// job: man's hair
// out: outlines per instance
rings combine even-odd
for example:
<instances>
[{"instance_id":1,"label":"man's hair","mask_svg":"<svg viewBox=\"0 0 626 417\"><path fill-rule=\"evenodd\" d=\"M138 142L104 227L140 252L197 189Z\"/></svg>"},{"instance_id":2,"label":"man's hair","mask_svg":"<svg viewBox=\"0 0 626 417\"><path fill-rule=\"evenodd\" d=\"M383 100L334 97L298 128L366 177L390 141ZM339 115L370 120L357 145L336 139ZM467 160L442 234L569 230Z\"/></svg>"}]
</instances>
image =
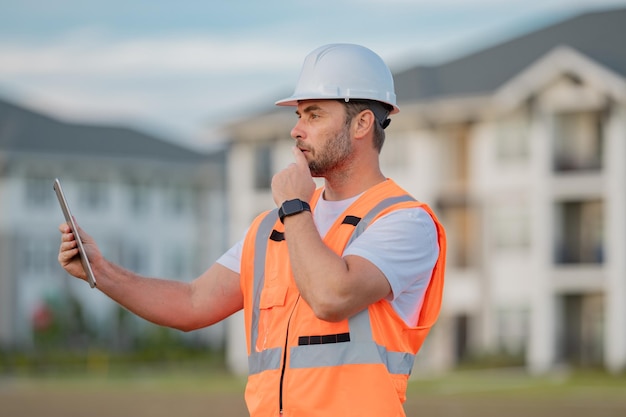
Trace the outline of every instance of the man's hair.
<instances>
[{"instance_id":1,"label":"man's hair","mask_svg":"<svg viewBox=\"0 0 626 417\"><path fill-rule=\"evenodd\" d=\"M380 153L385 140L385 133L384 129L388 124L387 116L391 110L391 107L383 103L369 100L361 100L357 99L348 101L342 100L337 100L345 105L346 113L346 118L345 122L348 127L356 115L365 110L371 110L374 114L375 119L374 128L373 147ZM384 108L382 120L379 120L381 111L380 107Z\"/></svg>"}]
</instances>

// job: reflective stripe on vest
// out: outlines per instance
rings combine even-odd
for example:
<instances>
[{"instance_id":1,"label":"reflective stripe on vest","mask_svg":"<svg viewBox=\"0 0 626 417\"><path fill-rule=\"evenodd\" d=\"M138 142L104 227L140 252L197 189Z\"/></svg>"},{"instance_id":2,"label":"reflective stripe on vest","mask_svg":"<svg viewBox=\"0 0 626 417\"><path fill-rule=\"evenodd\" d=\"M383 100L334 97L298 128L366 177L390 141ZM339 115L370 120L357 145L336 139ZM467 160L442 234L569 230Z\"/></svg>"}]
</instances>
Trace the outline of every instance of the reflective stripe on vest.
<instances>
[{"instance_id":1,"label":"reflective stripe on vest","mask_svg":"<svg viewBox=\"0 0 626 417\"><path fill-rule=\"evenodd\" d=\"M390 374L410 374L416 356L407 352L393 352L374 342L371 327L369 309L366 308L348 319L350 334L350 341L346 342L297 346L291 346L290 368L306 368L328 366L336 366L350 364L384 364ZM264 286L265 276L265 261L267 249L267 242L273 230L274 225L278 217L278 210L274 209L267 214L259 226L255 239L253 301L251 327L250 354L248 360L250 375L273 369L279 369L282 355L282 347L276 347L257 352L253 348L257 343L261 292ZM397 203L415 201L411 196L404 195L396 197L390 197L380 202L359 221L347 243L346 247L355 240L382 211Z\"/></svg>"},{"instance_id":2,"label":"reflective stripe on vest","mask_svg":"<svg viewBox=\"0 0 626 417\"><path fill-rule=\"evenodd\" d=\"M255 255L254 257L253 300L251 326L250 354L248 360L250 375L271 369L278 369L280 365L281 355L282 348L278 347L257 352L253 350L256 345L258 336L258 326L260 311L260 305L261 293L264 285L265 277L264 271L267 248L267 242L278 217L278 209L274 209L267 214L260 224L255 237Z\"/></svg>"}]
</instances>

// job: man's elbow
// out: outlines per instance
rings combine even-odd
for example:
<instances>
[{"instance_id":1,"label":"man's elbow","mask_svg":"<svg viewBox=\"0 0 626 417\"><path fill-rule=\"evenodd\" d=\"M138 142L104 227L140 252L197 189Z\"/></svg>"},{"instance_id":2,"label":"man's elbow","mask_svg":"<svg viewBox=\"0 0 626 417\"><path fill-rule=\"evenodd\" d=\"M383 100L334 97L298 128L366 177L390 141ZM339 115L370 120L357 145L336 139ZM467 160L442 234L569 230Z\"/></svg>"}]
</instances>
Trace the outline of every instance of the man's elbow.
<instances>
[{"instance_id":1,"label":"man's elbow","mask_svg":"<svg viewBox=\"0 0 626 417\"><path fill-rule=\"evenodd\" d=\"M182 321L171 323L168 327L187 333L196 330L207 327L215 323L214 322L198 321L194 321L190 320L188 321Z\"/></svg>"},{"instance_id":2,"label":"man's elbow","mask_svg":"<svg viewBox=\"0 0 626 417\"><path fill-rule=\"evenodd\" d=\"M332 322L339 322L349 317L348 313L341 303L333 302L318 302L311 305L311 307L316 318L323 321Z\"/></svg>"}]
</instances>

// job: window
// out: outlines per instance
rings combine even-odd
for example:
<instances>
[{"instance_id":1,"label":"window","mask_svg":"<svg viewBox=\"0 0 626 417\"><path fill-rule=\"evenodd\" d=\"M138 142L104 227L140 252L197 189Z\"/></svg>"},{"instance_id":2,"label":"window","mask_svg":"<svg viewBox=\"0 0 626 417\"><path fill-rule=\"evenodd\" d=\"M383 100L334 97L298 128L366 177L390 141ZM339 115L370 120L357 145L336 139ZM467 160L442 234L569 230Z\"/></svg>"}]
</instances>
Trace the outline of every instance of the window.
<instances>
[{"instance_id":1,"label":"window","mask_svg":"<svg viewBox=\"0 0 626 417\"><path fill-rule=\"evenodd\" d=\"M604 294L566 294L560 297L558 305L560 312L559 316L562 317L561 330L558 341L557 349L558 359L564 362L576 365L589 366L595 366L602 365L603 359L605 334L605 320L604 316L605 306Z\"/></svg>"},{"instance_id":2,"label":"window","mask_svg":"<svg viewBox=\"0 0 626 417\"><path fill-rule=\"evenodd\" d=\"M472 132L472 124L466 123L445 127L439 132L441 150L445 156L446 162L445 169L440 171L443 176L447 187L453 188L457 190L465 190L469 183L470 171L470 140Z\"/></svg>"},{"instance_id":3,"label":"window","mask_svg":"<svg viewBox=\"0 0 626 417\"><path fill-rule=\"evenodd\" d=\"M192 211L194 206L194 194L191 188L182 185L174 184L176 185L171 185L165 189L165 206L168 214L180 215Z\"/></svg>"},{"instance_id":4,"label":"window","mask_svg":"<svg viewBox=\"0 0 626 417\"><path fill-rule=\"evenodd\" d=\"M454 331L453 335L455 344L454 342L455 359L460 362L468 358L470 352L469 345L470 325L471 320L469 316L465 314L453 316L453 321Z\"/></svg>"},{"instance_id":5,"label":"window","mask_svg":"<svg viewBox=\"0 0 626 417\"><path fill-rule=\"evenodd\" d=\"M443 224L446 228L447 242L447 261L450 266L457 268L470 268L477 267L480 259L479 253L481 235L479 231L478 212L475 206L464 198L460 197L454 198L450 197L446 199L440 199L437 211Z\"/></svg>"},{"instance_id":6,"label":"window","mask_svg":"<svg viewBox=\"0 0 626 417\"><path fill-rule=\"evenodd\" d=\"M25 273L40 276L52 273L58 270L57 256L58 246L58 240L46 239L38 237L31 237L23 239L21 245L21 265Z\"/></svg>"},{"instance_id":7,"label":"window","mask_svg":"<svg viewBox=\"0 0 626 417\"><path fill-rule=\"evenodd\" d=\"M517 356L523 354L528 337L529 330L528 319L528 311L523 309L505 308L496 311L496 319L498 346L501 352L510 355Z\"/></svg>"},{"instance_id":8,"label":"window","mask_svg":"<svg viewBox=\"0 0 626 417\"><path fill-rule=\"evenodd\" d=\"M175 279L182 279L187 278L186 275L189 265L187 264L191 261L185 256L186 252L181 246L177 246L171 247L166 251L164 258L166 263L164 266L164 273L167 277Z\"/></svg>"},{"instance_id":9,"label":"window","mask_svg":"<svg viewBox=\"0 0 626 417\"><path fill-rule=\"evenodd\" d=\"M528 209L525 204L515 204L513 202L506 204L500 204L494 207L491 221L492 229L492 241L496 249L518 249L528 247L530 242L530 221Z\"/></svg>"},{"instance_id":10,"label":"window","mask_svg":"<svg viewBox=\"0 0 626 417\"><path fill-rule=\"evenodd\" d=\"M271 181L273 176L272 171L272 148L271 144L263 144L256 147L254 158L254 185L255 189L260 190L271 189Z\"/></svg>"},{"instance_id":11,"label":"window","mask_svg":"<svg viewBox=\"0 0 626 417\"><path fill-rule=\"evenodd\" d=\"M139 274L149 274L149 258L148 249L144 246L146 245L126 243L120 249L120 263L122 267Z\"/></svg>"},{"instance_id":12,"label":"window","mask_svg":"<svg viewBox=\"0 0 626 417\"><path fill-rule=\"evenodd\" d=\"M138 215L145 215L148 211L150 207L150 203L151 191L149 185L140 183L131 183L128 187L129 200L130 208L131 212Z\"/></svg>"},{"instance_id":13,"label":"window","mask_svg":"<svg viewBox=\"0 0 626 417\"><path fill-rule=\"evenodd\" d=\"M78 200L83 208L93 210L101 210L107 208L108 202L108 191L106 183L98 181L83 181L79 183L79 196Z\"/></svg>"},{"instance_id":14,"label":"window","mask_svg":"<svg viewBox=\"0 0 626 417\"><path fill-rule=\"evenodd\" d=\"M555 210L556 241L555 248L555 260L557 264L603 263L603 203L599 199L589 201L570 201L558 203Z\"/></svg>"},{"instance_id":15,"label":"window","mask_svg":"<svg viewBox=\"0 0 626 417\"><path fill-rule=\"evenodd\" d=\"M527 158L529 154L529 132L530 120L527 109L505 116L496 123L496 155L498 159L503 162L508 162L514 160L522 160Z\"/></svg>"},{"instance_id":16,"label":"window","mask_svg":"<svg viewBox=\"0 0 626 417\"><path fill-rule=\"evenodd\" d=\"M40 178L34 177L32 178L26 178L25 183L25 201L28 206L33 207L44 207L52 203L55 197L52 191L52 180L48 178Z\"/></svg>"},{"instance_id":17,"label":"window","mask_svg":"<svg viewBox=\"0 0 626 417\"><path fill-rule=\"evenodd\" d=\"M603 126L602 113L598 111L589 111L585 112L569 112L558 114L555 119L554 158L554 171L591 170L601 169L601 159L603 143Z\"/></svg>"}]
</instances>

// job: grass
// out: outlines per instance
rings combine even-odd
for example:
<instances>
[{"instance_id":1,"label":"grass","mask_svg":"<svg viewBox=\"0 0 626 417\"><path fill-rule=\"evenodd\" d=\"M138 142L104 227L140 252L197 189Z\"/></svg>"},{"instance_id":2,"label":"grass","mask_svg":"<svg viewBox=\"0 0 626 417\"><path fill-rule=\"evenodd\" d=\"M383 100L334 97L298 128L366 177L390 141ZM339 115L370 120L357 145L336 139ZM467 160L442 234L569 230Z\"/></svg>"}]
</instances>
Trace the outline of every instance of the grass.
<instances>
[{"instance_id":1,"label":"grass","mask_svg":"<svg viewBox=\"0 0 626 417\"><path fill-rule=\"evenodd\" d=\"M183 370L140 368L102 372L34 375L5 377L0 380L0 408L3 415L21 417L68 417L89 415L93 417L117 416L152 417L179 415L187 417L202 416L239 417L247 416L243 396L245 379L231 375L222 370L187 367ZM405 407L408 416L451 417L485 417L505 415L509 417L586 417L591 415L601 417L622 417L626 415L626 375L613 376L598 372L577 372L554 374L542 377L530 377L520 370L464 371L433 377L411 380Z\"/></svg>"},{"instance_id":2,"label":"grass","mask_svg":"<svg viewBox=\"0 0 626 417\"><path fill-rule=\"evenodd\" d=\"M5 385L27 389L76 390L122 391L129 390L140 390L157 392L161 391L170 392L235 393L239 394L243 392L246 381L245 377L233 375L223 370L210 370L206 372L190 370L165 371L161 369L137 368L138 369L119 372L88 374L51 374L36 376L32 375L5 379Z\"/></svg>"},{"instance_id":3,"label":"grass","mask_svg":"<svg viewBox=\"0 0 626 417\"><path fill-rule=\"evenodd\" d=\"M520 368L516 369L482 370L456 372L438 377L413 380L409 386L409 392L443 396L453 395L490 396L496 395L505 396L520 396L537 398L567 395L580 391L584 391L588 393L599 393L603 396L609 396L615 394L626 401L626 375L613 376L603 372L589 371L580 371L553 373L548 375L531 377Z\"/></svg>"},{"instance_id":4,"label":"grass","mask_svg":"<svg viewBox=\"0 0 626 417\"><path fill-rule=\"evenodd\" d=\"M532 377L519 370L499 370L458 372L443 376L411 382L405 407L408 416L419 415L450 417L462 416L473 417L505 416L510 417L587 417L591 415L601 417L622 417L626 415L626 376L613 376L598 372L581 372L561 373L538 377Z\"/></svg>"}]
</instances>

